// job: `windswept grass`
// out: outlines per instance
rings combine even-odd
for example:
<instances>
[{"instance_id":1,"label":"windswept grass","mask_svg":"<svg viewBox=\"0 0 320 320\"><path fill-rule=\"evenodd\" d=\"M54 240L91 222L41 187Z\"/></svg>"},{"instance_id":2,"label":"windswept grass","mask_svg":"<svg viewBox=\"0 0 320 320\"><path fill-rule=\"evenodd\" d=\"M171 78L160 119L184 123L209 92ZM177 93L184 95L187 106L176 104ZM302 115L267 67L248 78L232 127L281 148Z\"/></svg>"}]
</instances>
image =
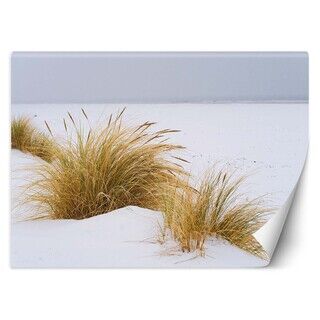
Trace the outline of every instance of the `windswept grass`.
<instances>
[{"instance_id":1,"label":"windswept grass","mask_svg":"<svg viewBox=\"0 0 320 320\"><path fill-rule=\"evenodd\" d=\"M170 187L164 191L162 205L165 221L165 227L179 244L183 252L198 251L200 255L204 255L205 249L205 241L213 237L224 239L230 243L257 256L266 259L267 255L263 248L254 237L253 234L262 227L267 220L267 216L271 211L265 207L261 198L257 198L252 200L246 200L241 193L240 195L239 188L245 179L243 177L237 178L230 174L221 170L217 172L207 173L198 190L187 188L182 188L178 185L175 187Z\"/></svg>"},{"instance_id":2,"label":"windswept grass","mask_svg":"<svg viewBox=\"0 0 320 320\"><path fill-rule=\"evenodd\" d=\"M35 168L36 178L27 188L28 193L27 200L37 204L39 212L35 218L68 219L82 219L94 216L127 206L132 205L158 210L160 197L158 192L165 186L175 184L178 178L187 174L179 163L182 159L175 157L170 157L171 152L182 149L182 146L169 143L167 136L178 131L167 129L150 132L153 122L146 122L134 127L127 127L122 124L124 110L116 116L111 115L104 127L99 130L90 130L87 134L74 120L70 113L71 128L64 119L65 132L75 131L75 135L69 135L65 144L61 144L56 150L53 163L41 163ZM87 118L86 112L82 110L85 117Z\"/></svg>"},{"instance_id":3,"label":"windswept grass","mask_svg":"<svg viewBox=\"0 0 320 320\"><path fill-rule=\"evenodd\" d=\"M55 144L53 140L47 135L37 130L32 124L30 119L26 117L22 116L12 120L11 127L11 146L13 149L17 149L23 152L33 154L31 155L37 156L48 162L52 161L54 154L55 150Z\"/></svg>"}]
</instances>

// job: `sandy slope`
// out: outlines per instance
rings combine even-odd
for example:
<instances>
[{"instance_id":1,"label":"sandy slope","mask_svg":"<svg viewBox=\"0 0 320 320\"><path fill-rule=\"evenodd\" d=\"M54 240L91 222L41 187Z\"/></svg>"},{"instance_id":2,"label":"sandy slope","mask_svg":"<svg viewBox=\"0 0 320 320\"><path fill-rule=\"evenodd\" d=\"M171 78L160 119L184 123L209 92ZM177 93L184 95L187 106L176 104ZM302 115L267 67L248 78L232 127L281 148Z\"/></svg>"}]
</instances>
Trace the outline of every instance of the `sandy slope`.
<instances>
[{"instance_id":1,"label":"sandy slope","mask_svg":"<svg viewBox=\"0 0 320 320\"><path fill-rule=\"evenodd\" d=\"M244 191L253 197L268 193L276 206L282 207L297 181L305 159L308 138L307 127L307 105L300 104L264 105L245 104L237 105L187 105L129 105L126 112L128 123L140 123L147 120L158 121L158 128L177 128L183 131L172 138L173 141L184 145L189 149L182 155L193 163L189 168L196 176L214 162L220 161L232 169L238 169L240 173L255 173L250 179L250 189ZM21 169L37 160L14 149L12 153L12 196L13 214L11 236L11 259L13 267L192 267L214 267L261 266L267 263L228 244L215 241L207 244L207 257L191 259L195 254L177 254L174 243L160 245L156 240L158 229L158 223L162 222L160 213L134 207L124 208L101 216L79 221L40 221L16 222L18 218L34 209L28 205L15 207L22 198L19 189L30 176L30 172ZM69 109L76 116L81 114L80 105L13 105L12 115L24 114L34 116L34 122L43 129L43 121L47 120L58 137L63 135L64 130L61 120ZM122 106L98 105L92 105L84 107L93 125L111 112L118 110Z\"/></svg>"},{"instance_id":2,"label":"sandy slope","mask_svg":"<svg viewBox=\"0 0 320 320\"><path fill-rule=\"evenodd\" d=\"M164 224L161 213L137 207L128 207L98 216L82 220L61 220L27 221L23 217L33 211L31 206L23 204L15 206L23 197L23 186L30 177L30 173L24 169L39 160L14 149L11 154L12 166L12 202L13 206L11 232L11 266L16 267L43 267L47 268L56 267L153 267L173 267L177 268L186 267L263 266L266 262L247 253L235 247L217 240L207 243L206 258L199 257L195 254L182 254L177 248L177 244L172 241L163 244L159 243L160 227Z\"/></svg>"},{"instance_id":3,"label":"sandy slope","mask_svg":"<svg viewBox=\"0 0 320 320\"><path fill-rule=\"evenodd\" d=\"M19 222L14 224L11 242L11 263L13 267L99 267L198 267L241 266L263 266L265 262L248 254L237 248L221 242L207 243L207 258L198 257L194 254L181 254L173 243L162 245L157 241L158 225L162 221L160 213L136 207L128 207L85 220Z\"/></svg>"}]
</instances>

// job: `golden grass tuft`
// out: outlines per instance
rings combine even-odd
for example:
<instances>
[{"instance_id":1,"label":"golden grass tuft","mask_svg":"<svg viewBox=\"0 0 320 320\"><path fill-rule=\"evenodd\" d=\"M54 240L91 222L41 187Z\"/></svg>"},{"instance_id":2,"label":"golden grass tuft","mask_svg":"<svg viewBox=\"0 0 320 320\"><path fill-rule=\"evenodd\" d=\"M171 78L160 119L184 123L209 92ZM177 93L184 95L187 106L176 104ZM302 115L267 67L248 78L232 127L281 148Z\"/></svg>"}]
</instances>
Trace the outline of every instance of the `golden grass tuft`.
<instances>
[{"instance_id":1,"label":"golden grass tuft","mask_svg":"<svg viewBox=\"0 0 320 320\"><path fill-rule=\"evenodd\" d=\"M264 259L268 258L267 254L258 241L254 238L253 234L263 226L271 209L265 208L262 197L251 200L246 200L239 192L239 188L244 181L244 177L237 178L221 169L220 171L207 173L198 190L190 188L182 188L178 185L164 190L162 205L161 209L164 215L165 223L165 227L179 244L183 252L198 251L200 255L205 255L205 242L211 238L221 238L238 247Z\"/></svg>"},{"instance_id":2,"label":"golden grass tuft","mask_svg":"<svg viewBox=\"0 0 320 320\"><path fill-rule=\"evenodd\" d=\"M13 149L17 149L23 152L32 154L33 155L39 157L48 162L52 161L54 154L55 144L53 140L47 135L37 130L32 124L30 118L22 116L13 119L11 125L11 146Z\"/></svg>"},{"instance_id":3,"label":"golden grass tuft","mask_svg":"<svg viewBox=\"0 0 320 320\"><path fill-rule=\"evenodd\" d=\"M51 163L41 163L35 168L36 178L27 188L27 201L37 204L39 212L35 218L68 219L84 219L130 205L158 210L160 197L159 192L165 185L175 184L178 179L186 174L182 166L178 163L179 159L170 158L171 151L176 151L184 147L169 143L167 136L179 130L165 129L150 133L150 129L155 123L146 122L138 126L127 127L122 124L124 110L116 116L111 115L105 126L99 130L90 130L87 134L81 126L76 124L71 114L69 116L76 136L69 135L65 143L56 148L54 159ZM64 119L65 132L70 132L69 127ZM83 109L83 114L87 117Z\"/></svg>"}]
</instances>

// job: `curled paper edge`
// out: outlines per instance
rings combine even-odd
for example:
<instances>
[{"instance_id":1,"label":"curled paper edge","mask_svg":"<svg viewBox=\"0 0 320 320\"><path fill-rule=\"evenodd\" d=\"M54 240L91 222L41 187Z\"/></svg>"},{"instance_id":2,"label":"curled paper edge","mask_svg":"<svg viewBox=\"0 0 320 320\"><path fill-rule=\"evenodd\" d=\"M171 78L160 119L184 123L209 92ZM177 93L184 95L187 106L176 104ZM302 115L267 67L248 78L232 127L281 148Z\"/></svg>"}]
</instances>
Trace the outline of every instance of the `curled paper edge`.
<instances>
[{"instance_id":1,"label":"curled paper edge","mask_svg":"<svg viewBox=\"0 0 320 320\"><path fill-rule=\"evenodd\" d=\"M277 209L272 215L268 222L259 230L254 234L254 236L258 242L262 245L264 249L267 253L269 258L266 265L270 263L272 259L273 254L276 248L290 209L297 189L299 185L303 172L305 168L306 160L306 156L305 158L296 183L293 188L283 206Z\"/></svg>"}]
</instances>

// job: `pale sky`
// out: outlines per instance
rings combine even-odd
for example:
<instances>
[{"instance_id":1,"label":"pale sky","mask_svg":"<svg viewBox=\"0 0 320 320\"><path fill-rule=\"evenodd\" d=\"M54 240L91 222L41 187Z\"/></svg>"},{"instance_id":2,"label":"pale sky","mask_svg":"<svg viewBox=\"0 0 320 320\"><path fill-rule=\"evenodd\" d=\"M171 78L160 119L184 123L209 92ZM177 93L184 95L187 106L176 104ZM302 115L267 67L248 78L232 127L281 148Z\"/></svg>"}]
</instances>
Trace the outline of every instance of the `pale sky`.
<instances>
[{"instance_id":1,"label":"pale sky","mask_svg":"<svg viewBox=\"0 0 320 320\"><path fill-rule=\"evenodd\" d=\"M12 103L154 103L187 102L194 103L201 102L260 101L264 102L273 101L308 101L308 57L307 53L198 53L60 53L37 53L17 52L12 54L11 61L11 91Z\"/></svg>"}]
</instances>

